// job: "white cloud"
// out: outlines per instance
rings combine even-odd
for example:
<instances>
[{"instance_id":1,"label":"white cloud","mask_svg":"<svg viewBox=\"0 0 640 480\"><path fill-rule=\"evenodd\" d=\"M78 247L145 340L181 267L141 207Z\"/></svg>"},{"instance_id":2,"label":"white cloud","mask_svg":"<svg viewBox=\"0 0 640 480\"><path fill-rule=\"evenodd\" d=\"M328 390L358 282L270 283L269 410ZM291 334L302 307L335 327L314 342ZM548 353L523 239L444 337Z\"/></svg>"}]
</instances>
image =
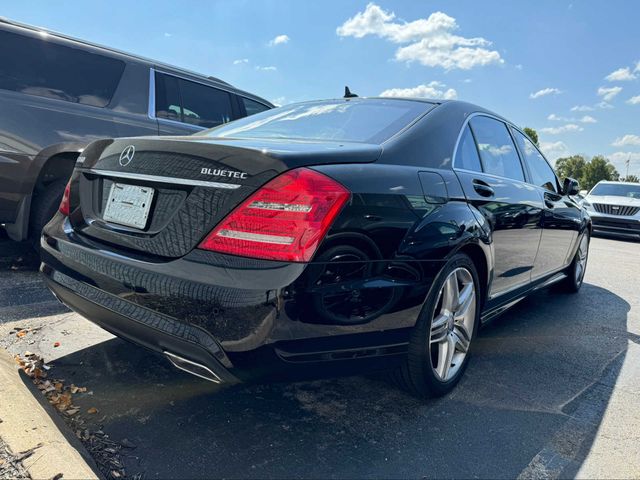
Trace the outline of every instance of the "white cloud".
<instances>
[{"instance_id":1,"label":"white cloud","mask_svg":"<svg viewBox=\"0 0 640 480\"><path fill-rule=\"evenodd\" d=\"M278 107L283 105L288 102L286 102L286 98L283 96L281 96L271 100L271 103Z\"/></svg>"},{"instance_id":2,"label":"white cloud","mask_svg":"<svg viewBox=\"0 0 640 480\"><path fill-rule=\"evenodd\" d=\"M259 71L276 71L277 69L277 67L273 66L256 66L255 69Z\"/></svg>"},{"instance_id":3,"label":"white cloud","mask_svg":"<svg viewBox=\"0 0 640 480\"><path fill-rule=\"evenodd\" d=\"M395 59L409 63L416 61L428 67L441 67L447 70L458 69L466 70L479 66L505 63L498 51L489 49L491 42L481 37L464 37L453 34L459 27L455 19L442 12L434 12L427 17L409 22L403 21L393 21L396 17L395 13L386 11L374 3L369 3L363 12L358 12L336 29L337 36L361 38L368 35L375 35L397 44L407 44L395 51Z\"/></svg>"},{"instance_id":4,"label":"white cloud","mask_svg":"<svg viewBox=\"0 0 640 480\"><path fill-rule=\"evenodd\" d=\"M596 95L603 97L604 101L608 102L612 100L622 91L622 87L617 86L613 87L599 87Z\"/></svg>"},{"instance_id":5,"label":"white cloud","mask_svg":"<svg viewBox=\"0 0 640 480\"><path fill-rule=\"evenodd\" d=\"M552 95L557 95L562 93L560 89L554 88L545 88L530 94L529 98L534 99L536 99L543 96Z\"/></svg>"},{"instance_id":6,"label":"white cloud","mask_svg":"<svg viewBox=\"0 0 640 480\"><path fill-rule=\"evenodd\" d=\"M605 101L598 102L595 106L600 109L610 109L614 108L613 106Z\"/></svg>"},{"instance_id":7,"label":"white cloud","mask_svg":"<svg viewBox=\"0 0 640 480\"><path fill-rule=\"evenodd\" d=\"M467 78L463 80L463 83L472 83L472 79L471 78Z\"/></svg>"},{"instance_id":8,"label":"white cloud","mask_svg":"<svg viewBox=\"0 0 640 480\"><path fill-rule=\"evenodd\" d=\"M576 124L569 123L558 127L551 127L541 128L539 132L553 135L562 134L562 133L582 131L584 130L582 127Z\"/></svg>"},{"instance_id":9,"label":"white cloud","mask_svg":"<svg viewBox=\"0 0 640 480\"><path fill-rule=\"evenodd\" d=\"M549 115L548 114L547 120L554 121L572 121L568 119L569 118L559 116L553 113Z\"/></svg>"},{"instance_id":10,"label":"white cloud","mask_svg":"<svg viewBox=\"0 0 640 480\"><path fill-rule=\"evenodd\" d=\"M560 157L569 156L569 150L567 146L564 142L560 141L554 142L541 142L540 147L542 151L546 157L553 161Z\"/></svg>"},{"instance_id":11,"label":"white cloud","mask_svg":"<svg viewBox=\"0 0 640 480\"><path fill-rule=\"evenodd\" d=\"M516 66L515 64L515 69L517 70L521 70L523 69L523 65L521 64L517 64Z\"/></svg>"},{"instance_id":12,"label":"white cloud","mask_svg":"<svg viewBox=\"0 0 640 480\"><path fill-rule=\"evenodd\" d=\"M635 105L640 104L640 95L638 95L630 98L627 102L629 104Z\"/></svg>"},{"instance_id":13,"label":"white cloud","mask_svg":"<svg viewBox=\"0 0 640 480\"><path fill-rule=\"evenodd\" d=\"M618 147L627 146L640 146L640 136L633 134L627 134L622 137L617 137L611 145Z\"/></svg>"},{"instance_id":14,"label":"white cloud","mask_svg":"<svg viewBox=\"0 0 640 480\"><path fill-rule=\"evenodd\" d=\"M573 122L588 123L597 123L596 119L588 115L586 115L578 119L569 117L565 117L559 116L553 113L548 115L547 119L551 121Z\"/></svg>"},{"instance_id":15,"label":"white cloud","mask_svg":"<svg viewBox=\"0 0 640 480\"><path fill-rule=\"evenodd\" d=\"M637 167L640 162L640 152L631 152L619 151L606 156L614 165L618 171L622 175L626 175L626 163L629 159L631 163L629 173L632 174L640 175L640 168Z\"/></svg>"},{"instance_id":16,"label":"white cloud","mask_svg":"<svg viewBox=\"0 0 640 480\"><path fill-rule=\"evenodd\" d=\"M634 72L639 73L640 73L640 61L637 61L636 65L634 69Z\"/></svg>"},{"instance_id":17,"label":"white cloud","mask_svg":"<svg viewBox=\"0 0 640 480\"><path fill-rule=\"evenodd\" d=\"M623 68L620 68L614 71L605 77L605 79L611 82L618 81L627 81L634 80L638 78L631 70L628 66Z\"/></svg>"},{"instance_id":18,"label":"white cloud","mask_svg":"<svg viewBox=\"0 0 640 480\"><path fill-rule=\"evenodd\" d=\"M287 34L282 34L277 36L268 42L269 47L270 46L274 46L288 43L290 40L290 36L289 38Z\"/></svg>"},{"instance_id":19,"label":"white cloud","mask_svg":"<svg viewBox=\"0 0 640 480\"><path fill-rule=\"evenodd\" d=\"M427 84L422 84L415 87L407 88L394 88L383 91L380 95L382 97L413 97L439 99L453 99L457 98L457 93L455 89L451 88L446 89L446 85L437 81L433 81Z\"/></svg>"},{"instance_id":20,"label":"white cloud","mask_svg":"<svg viewBox=\"0 0 640 480\"><path fill-rule=\"evenodd\" d=\"M571 108L572 113L573 112L582 112L593 111L594 109L593 107L585 105L577 105Z\"/></svg>"},{"instance_id":21,"label":"white cloud","mask_svg":"<svg viewBox=\"0 0 640 480\"><path fill-rule=\"evenodd\" d=\"M249 59L245 58L243 59L237 59L233 61L233 65L245 64L249 63Z\"/></svg>"}]
</instances>

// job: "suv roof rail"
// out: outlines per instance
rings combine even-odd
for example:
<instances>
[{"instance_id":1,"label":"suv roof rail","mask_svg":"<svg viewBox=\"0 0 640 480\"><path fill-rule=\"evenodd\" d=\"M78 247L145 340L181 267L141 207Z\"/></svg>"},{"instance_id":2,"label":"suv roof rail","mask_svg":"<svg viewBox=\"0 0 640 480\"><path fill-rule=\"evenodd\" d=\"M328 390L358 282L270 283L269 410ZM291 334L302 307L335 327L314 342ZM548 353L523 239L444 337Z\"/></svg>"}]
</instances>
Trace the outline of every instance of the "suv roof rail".
<instances>
[{"instance_id":1,"label":"suv roof rail","mask_svg":"<svg viewBox=\"0 0 640 480\"><path fill-rule=\"evenodd\" d=\"M139 60L140 61L162 67L196 77L205 78L211 81L234 88L231 84L219 78L172 65L142 56L100 44L85 40L45 28L19 22L0 15L0 23L3 23L22 28L38 33L43 32L52 36L82 44Z\"/></svg>"}]
</instances>

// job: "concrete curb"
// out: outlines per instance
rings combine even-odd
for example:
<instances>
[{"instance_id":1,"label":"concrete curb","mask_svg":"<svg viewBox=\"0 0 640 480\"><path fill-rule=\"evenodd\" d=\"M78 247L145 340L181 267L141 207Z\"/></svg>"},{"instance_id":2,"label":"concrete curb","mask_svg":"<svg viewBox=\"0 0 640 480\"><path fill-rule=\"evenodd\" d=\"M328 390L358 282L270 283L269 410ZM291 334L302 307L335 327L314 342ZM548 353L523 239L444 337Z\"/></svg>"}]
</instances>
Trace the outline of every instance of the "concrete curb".
<instances>
[{"instance_id":1,"label":"concrete curb","mask_svg":"<svg viewBox=\"0 0 640 480\"><path fill-rule=\"evenodd\" d=\"M100 478L94 463L88 453L79 441L33 384L29 378L18 370L12 357L5 351L0 348L0 436L14 453L35 449L33 454L22 462L24 466L33 479L50 479L62 473L62 479L87 479L96 480Z\"/></svg>"}]
</instances>

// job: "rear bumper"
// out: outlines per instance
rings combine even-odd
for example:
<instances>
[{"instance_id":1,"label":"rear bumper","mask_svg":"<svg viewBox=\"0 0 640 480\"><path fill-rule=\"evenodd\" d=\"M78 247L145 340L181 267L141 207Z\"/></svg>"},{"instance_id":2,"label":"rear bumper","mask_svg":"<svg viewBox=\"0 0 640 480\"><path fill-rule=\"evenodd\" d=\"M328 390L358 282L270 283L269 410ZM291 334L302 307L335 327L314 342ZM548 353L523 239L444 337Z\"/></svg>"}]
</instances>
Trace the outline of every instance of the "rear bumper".
<instances>
[{"instance_id":1,"label":"rear bumper","mask_svg":"<svg viewBox=\"0 0 640 480\"><path fill-rule=\"evenodd\" d=\"M342 373L389 366L405 353L410 329L417 319L426 289L417 295L400 297L398 305L364 324L354 325L337 325L308 315L309 298L302 289L307 265L257 261L196 251L180 259L168 261L151 261L108 249L73 232L65 219L58 215L45 229L41 242L43 262L41 268L49 287L62 302L88 319L116 335L161 353L167 352L204 365L224 381L229 383L256 377L320 376L326 371ZM401 287L407 294L412 288Z\"/></svg>"},{"instance_id":2,"label":"rear bumper","mask_svg":"<svg viewBox=\"0 0 640 480\"><path fill-rule=\"evenodd\" d=\"M592 220L593 232L602 233L609 235L613 235L628 238L640 239L640 219L601 214L590 212L590 216Z\"/></svg>"}]
</instances>

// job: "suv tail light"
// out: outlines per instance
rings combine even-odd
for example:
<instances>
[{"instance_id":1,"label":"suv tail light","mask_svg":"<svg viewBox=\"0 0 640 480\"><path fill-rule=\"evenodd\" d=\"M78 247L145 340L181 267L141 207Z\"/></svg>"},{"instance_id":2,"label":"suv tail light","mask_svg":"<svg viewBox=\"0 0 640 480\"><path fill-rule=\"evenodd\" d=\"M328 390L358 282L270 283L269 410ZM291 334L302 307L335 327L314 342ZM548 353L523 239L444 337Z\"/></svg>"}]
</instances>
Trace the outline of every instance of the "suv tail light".
<instances>
[{"instance_id":1,"label":"suv tail light","mask_svg":"<svg viewBox=\"0 0 640 480\"><path fill-rule=\"evenodd\" d=\"M66 186L63 195L59 208L59 212L68 217L70 213L70 195L71 181L69 181Z\"/></svg>"},{"instance_id":2,"label":"suv tail light","mask_svg":"<svg viewBox=\"0 0 640 480\"><path fill-rule=\"evenodd\" d=\"M325 175L306 168L299 168L287 172L271 180L237 207L204 239L198 248L248 257L297 262L309 261L313 256L319 244L350 195L349 191L343 186Z\"/></svg>"}]
</instances>

